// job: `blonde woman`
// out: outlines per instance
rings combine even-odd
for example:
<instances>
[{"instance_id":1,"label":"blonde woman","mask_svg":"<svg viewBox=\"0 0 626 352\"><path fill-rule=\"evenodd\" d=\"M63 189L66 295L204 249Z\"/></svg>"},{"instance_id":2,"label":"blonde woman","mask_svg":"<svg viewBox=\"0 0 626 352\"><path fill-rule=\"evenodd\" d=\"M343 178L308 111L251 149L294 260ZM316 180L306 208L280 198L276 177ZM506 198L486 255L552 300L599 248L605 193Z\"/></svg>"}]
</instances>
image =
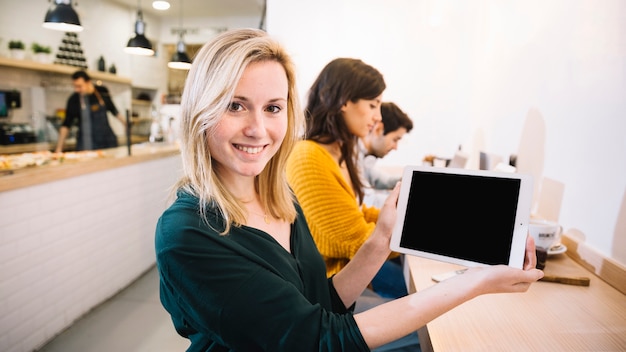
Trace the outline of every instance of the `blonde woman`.
<instances>
[{"instance_id":1,"label":"blonde woman","mask_svg":"<svg viewBox=\"0 0 626 352\"><path fill-rule=\"evenodd\" d=\"M162 303L171 316L177 332L191 341L190 351L366 351L405 335L452 308L480 294L500 292L523 292L543 274L535 269L520 270L504 266L468 270L465 274L422 291L355 315L351 312L352 305L389 254L389 239L396 216L397 186L381 211L375 230L350 263L334 277L327 279L325 265L313 241L301 209L291 193L284 174L285 164L303 120L298 102L292 61L283 48L263 31L240 29L221 33L198 52L188 76L182 99L182 142L183 176L177 185L177 197L158 221L155 241ZM529 255L526 268L534 267L534 257ZM528 253L534 253L534 246L530 243Z\"/></svg>"}]
</instances>

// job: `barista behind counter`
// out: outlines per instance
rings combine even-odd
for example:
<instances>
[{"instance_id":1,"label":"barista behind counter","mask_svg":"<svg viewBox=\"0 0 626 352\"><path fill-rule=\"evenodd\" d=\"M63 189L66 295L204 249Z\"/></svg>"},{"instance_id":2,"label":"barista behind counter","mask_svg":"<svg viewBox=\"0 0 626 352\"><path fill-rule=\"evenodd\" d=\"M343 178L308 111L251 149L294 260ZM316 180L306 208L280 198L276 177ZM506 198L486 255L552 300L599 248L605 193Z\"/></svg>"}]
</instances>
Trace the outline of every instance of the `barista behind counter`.
<instances>
[{"instance_id":1,"label":"barista behind counter","mask_svg":"<svg viewBox=\"0 0 626 352\"><path fill-rule=\"evenodd\" d=\"M117 138L108 121L107 111L109 111L114 115L126 126L124 118L119 112L111 99L108 89L102 85L96 86L92 83L90 76L84 71L79 70L71 76L75 93L72 94L68 99L66 107L66 116L60 129L57 145L55 151L62 152L64 143L69 133L69 129L77 121L78 127L76 150L91 150L118 147Z\"/></svg>"}]
</instances>

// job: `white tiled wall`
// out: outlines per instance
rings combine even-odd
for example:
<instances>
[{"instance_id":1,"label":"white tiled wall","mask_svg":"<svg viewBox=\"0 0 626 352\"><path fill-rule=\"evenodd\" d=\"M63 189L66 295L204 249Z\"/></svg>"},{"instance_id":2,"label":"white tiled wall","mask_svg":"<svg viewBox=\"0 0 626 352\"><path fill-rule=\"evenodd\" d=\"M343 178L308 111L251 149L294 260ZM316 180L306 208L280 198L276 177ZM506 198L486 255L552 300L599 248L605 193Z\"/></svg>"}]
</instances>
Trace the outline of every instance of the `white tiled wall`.
<instances>
[{"instance_id":1,"label":"white tiled wall","mask_svg":"<svg viewBox=\"0 0 626 352\"><path fill-rule=\"evenodd\" d=\"M129 284L155 263L154 246L154 231L158 217L169 204L169 190L180 174L181 165L179 155L161 159L11 191L0 193L0 351L30 351L41 346L100 303L111 297Z\"/></svg>"}]
</instances>

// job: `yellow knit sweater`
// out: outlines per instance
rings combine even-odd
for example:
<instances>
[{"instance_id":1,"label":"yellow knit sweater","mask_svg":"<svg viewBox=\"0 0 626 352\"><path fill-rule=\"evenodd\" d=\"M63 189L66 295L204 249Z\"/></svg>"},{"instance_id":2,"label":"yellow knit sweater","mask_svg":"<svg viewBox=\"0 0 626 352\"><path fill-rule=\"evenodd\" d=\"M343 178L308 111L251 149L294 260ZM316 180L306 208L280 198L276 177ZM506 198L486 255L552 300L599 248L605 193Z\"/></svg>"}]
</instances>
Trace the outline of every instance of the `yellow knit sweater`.
<instances>
[{"instance_id":1,"label":"yellow knit sweater","mask_svg":"<svg viewBox=\"0 0 626 352\"><path fill-rule=\"evenodd\" d=\"M364 206L359 206L352 188L346 182L337 163L328 151L314 141L300 141L296 145L288 161L286 171L289 182L302 208L310 230L319 250L327 265L327 273L329 277L345 266L373 231L380 209Z\"/></svg>"}]
</instances>

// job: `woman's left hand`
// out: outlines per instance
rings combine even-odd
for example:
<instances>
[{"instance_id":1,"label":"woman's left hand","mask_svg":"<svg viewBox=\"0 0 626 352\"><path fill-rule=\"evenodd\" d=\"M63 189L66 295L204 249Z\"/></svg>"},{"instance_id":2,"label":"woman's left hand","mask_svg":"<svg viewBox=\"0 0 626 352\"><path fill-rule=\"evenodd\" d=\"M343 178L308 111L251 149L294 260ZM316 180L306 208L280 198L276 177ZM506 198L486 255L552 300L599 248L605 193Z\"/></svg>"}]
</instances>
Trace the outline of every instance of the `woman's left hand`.
<instances>
[{"instance_id":1,"label":"woman's left hand","mask_svg":"<svg viewBox=\"0 0 626 352\"><path fill-rule=\"evenodd\" d=\"M537 261L536 256L535 246L533 237L529 235L527 235L526 244L525 255L523 269L526 270L534 269L536 266Z\"/></svg>"}]
</instances>

